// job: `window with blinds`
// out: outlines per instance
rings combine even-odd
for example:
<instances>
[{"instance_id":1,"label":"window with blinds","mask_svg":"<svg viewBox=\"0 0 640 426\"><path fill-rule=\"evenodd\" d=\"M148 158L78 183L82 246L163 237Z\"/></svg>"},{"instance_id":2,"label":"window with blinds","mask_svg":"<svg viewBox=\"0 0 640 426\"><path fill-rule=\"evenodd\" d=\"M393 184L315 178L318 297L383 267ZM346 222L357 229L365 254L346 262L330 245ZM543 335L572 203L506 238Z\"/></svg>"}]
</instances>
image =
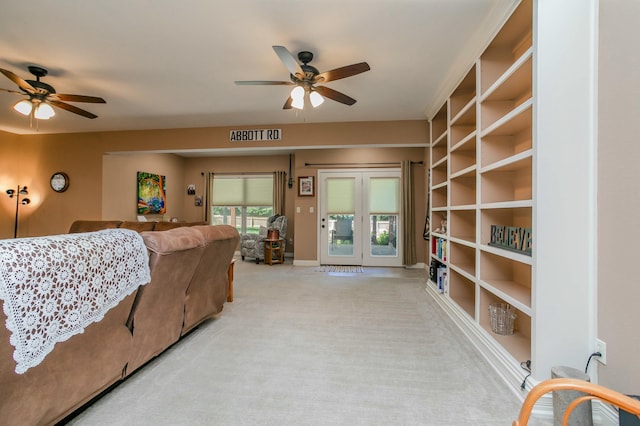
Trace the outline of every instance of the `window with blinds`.
<instances>
[{"instance_id":1,"label":"window with blinds","mask_svg":"<svg viewBox=\"0 0 640 426\"><path fill-rule=\"evenodd\" d=\"M212 224L228 224L234 226L242 234L259 232L260 226L265 226L267 218L273 214L273 174L267 175L235 176L214 176L212 186Z\"/></svg>"}]
</instances>

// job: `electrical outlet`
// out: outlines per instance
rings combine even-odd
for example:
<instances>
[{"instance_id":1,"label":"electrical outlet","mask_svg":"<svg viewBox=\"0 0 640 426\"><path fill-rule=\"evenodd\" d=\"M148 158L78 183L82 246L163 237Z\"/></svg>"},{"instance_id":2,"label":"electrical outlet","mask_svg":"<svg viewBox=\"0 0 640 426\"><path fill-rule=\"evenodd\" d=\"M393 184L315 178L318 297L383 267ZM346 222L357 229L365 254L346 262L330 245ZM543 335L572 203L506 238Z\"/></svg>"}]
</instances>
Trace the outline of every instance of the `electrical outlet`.
<instances>
[{"instance_id":1,"label":"electrical outlet","mask_svg":"<svg viewBox=\"0 0 640 426\"><path fill-rule=\"evenodd\" d=\"M606 360L606 343L600 339L596 339L596 352L600 352L601 356L596 358L601 364L606 365L607 361Z\"/></svg>"}]
</instances>

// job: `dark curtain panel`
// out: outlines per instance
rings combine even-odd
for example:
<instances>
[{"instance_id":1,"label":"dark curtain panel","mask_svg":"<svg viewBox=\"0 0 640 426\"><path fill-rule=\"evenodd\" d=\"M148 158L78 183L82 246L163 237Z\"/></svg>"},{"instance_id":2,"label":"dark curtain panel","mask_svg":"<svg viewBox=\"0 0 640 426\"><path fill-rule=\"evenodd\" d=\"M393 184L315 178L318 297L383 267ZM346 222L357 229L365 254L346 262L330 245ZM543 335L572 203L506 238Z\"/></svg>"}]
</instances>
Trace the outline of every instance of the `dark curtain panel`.
<instances>
[{"instance_id":1,"label":"dark curtain panel","mask_svg":"<svg viewBox=\"0 0 640 426\"><path fill-rule=\"evenodd\" d=\"M403 264L407 266L417 264L415 233L415 224L413 186L413 174L411 161L405 160L401 162L402 207L403 215L402 225L403 245Z\"/></svg>"}]
</instances>

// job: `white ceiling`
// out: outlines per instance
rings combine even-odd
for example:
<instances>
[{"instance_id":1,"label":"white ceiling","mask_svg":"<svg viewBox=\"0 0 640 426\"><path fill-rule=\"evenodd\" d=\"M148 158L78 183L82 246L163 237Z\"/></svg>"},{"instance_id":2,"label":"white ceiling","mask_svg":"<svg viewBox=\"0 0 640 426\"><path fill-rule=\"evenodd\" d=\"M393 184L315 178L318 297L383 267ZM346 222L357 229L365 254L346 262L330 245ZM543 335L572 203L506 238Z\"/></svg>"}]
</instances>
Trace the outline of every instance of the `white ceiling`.
<instances>
[{"instance_id":1,"label":"white ceiling","mask_svg":"<svg viewBox=\"0 0 640 426\"><path fill-rule=\"evenodd\" d=\"M287 123L425 119L468 68L517 0L326 0L322 2L295 0L180 0L120 0L98 1L66 0L4 1L0 15L0 68L8 69L24 79L34 79L25 67L34 63L50 70L44 81L61 93L105 97L107 104L74 104L99 116L92 120L59 109L52 120L38 122L38 132L44 133L279 124ZM288 80L288 72L272 49L272 45L285 45L295 57L300 50L311 50L316 58L310 63L322 72L366 60L372 68L369 72L325 84L358 100L354 106L348 106L329 100L315 110L282 110L291 87L283 86L236 86L234 80ZM29 119L10 109L21 96L0 91L0 130L21 134L36 133L36 126L30 127ZM17 89L11 81L0 74L0 88Z\"/></svg>"}]
</instances>

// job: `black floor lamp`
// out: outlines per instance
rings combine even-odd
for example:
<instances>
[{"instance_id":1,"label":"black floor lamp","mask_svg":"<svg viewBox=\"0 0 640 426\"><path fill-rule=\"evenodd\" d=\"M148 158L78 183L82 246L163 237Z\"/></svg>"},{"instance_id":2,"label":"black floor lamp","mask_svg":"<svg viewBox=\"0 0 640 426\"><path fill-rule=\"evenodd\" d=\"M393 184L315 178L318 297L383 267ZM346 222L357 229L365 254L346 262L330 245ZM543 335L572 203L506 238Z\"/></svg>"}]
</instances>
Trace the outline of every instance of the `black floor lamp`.
<instances>
[{"instance_id":1,"label":"black floor lamp","mask_svg":"<svg viewBox=\"0 0 640 426\"><path fill-rule=\"evenodd\" d=\"M30 204L30 199L23 196L28 195L27 187L25 186L21 188L18 184L17 191L10 189L6 190L7 195L11 198L16 197L15 223L14 228L14 238L17 238L18 224L18 218L19 208L20 204L25 205ZM20 200L20 196L22 196L22 200Z\"/></svg>"}]
</instances>

